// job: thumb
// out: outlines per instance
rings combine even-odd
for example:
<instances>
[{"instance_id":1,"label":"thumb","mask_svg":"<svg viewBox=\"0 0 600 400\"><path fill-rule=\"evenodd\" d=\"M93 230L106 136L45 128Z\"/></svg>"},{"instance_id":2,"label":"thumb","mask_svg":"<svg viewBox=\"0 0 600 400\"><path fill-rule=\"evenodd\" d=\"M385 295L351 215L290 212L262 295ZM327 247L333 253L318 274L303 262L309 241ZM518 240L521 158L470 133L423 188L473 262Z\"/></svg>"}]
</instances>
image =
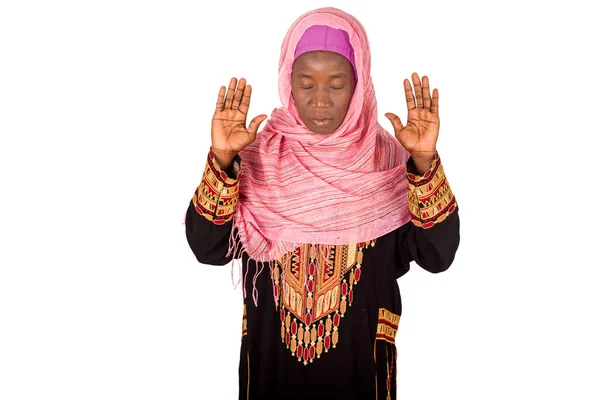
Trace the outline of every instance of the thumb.
<instances>
[{"instance_id":1,"label":"thumb","mask_svg":"<svg viewBox=\"0 0 600 400\"><path fill-rule=\"evenodd\" d=\"M394 128L395 132L397 132L401 131L404 127L402 123L400 118L396 115L388 112L384 115L390 120Z\"/></svg>"},{"instance_id":2,"label":"thumb","mask_svg":"<svg viewBox=\"0 0 600 400\"><path fill-rule=\"evenodd\" d=\"M256 134L261 123L269 117L265 114L261 114L252 119L247 129L250 134L254 136Z\"/></svg>"}]
</instances>

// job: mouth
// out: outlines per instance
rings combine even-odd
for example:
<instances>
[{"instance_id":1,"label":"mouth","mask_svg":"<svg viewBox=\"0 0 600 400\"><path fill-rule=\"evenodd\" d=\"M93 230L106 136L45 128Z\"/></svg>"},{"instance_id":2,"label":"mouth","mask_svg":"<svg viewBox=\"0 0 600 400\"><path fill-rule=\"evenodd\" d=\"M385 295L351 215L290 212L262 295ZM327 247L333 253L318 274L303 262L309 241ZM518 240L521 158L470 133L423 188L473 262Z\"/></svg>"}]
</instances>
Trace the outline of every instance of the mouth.
<instances>
[{"instance_id":1,"label":"mouth","mask_svg":"<svg viewBox=\"0 0 600 400\"><path fill-rule=\"evenodd\" d=\"M331 124L333 120L330 118L311 118L310 120L315 126L320 127L325 127Z\"/></svg>"}]
</instances>

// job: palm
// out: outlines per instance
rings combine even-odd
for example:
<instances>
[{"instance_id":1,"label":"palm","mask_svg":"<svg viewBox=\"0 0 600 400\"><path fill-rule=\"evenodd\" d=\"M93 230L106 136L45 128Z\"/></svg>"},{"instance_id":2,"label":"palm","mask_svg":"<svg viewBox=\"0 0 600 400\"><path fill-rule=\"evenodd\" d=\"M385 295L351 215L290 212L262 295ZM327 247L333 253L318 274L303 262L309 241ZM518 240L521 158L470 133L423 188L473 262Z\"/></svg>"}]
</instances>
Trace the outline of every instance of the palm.
<instances>
[{"instance_id":1,"label":"palm","mask_svg":"<svg viewBox=\"0 0 600 400\"><path fill-rule=\"evenodd\" d=\"M220 89L215 112L213 116L211 133L212 147L214 151L237 153L255 140L256 135L259 125L268 117L262 114L254 118L247 127L246 124L252 89L250 85L246 85L245 79L240 79L238 86L236 78L232 78L228 90L223 85Z\"/></svg>"},{"instance_id":2,"label":"palm","mask_svg":"<svg viewBox=\"0 0 600 400\"><path fill-rule=\"evenodd\" d=\"M425 75L423 78L423 87L416 72L412 78L415 89L415 96L413 96L413 91L409 80L404 80L404 86L408 111L407 126L403 125L399 117L391 113L386 114L394 126L395 135L404 148L410 152L412 156L425 156L435 154L439 130L440 122L438 111L438 105L439 97L437 89L434 89L432 98L429 92L429 80Z\"/></svg>"}]
</instances>

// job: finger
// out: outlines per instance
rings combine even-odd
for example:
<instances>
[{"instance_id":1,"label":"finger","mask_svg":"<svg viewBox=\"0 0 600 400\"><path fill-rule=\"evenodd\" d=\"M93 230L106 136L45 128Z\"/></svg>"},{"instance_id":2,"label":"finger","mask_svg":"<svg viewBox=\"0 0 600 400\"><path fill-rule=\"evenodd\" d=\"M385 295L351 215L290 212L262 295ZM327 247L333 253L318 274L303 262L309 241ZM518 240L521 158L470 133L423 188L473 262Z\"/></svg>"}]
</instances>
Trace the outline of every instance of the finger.
<instances>
[{"instance_id":1,"label":"finger","mask_svg":"<svg viewBox=\"0 0 600 400\"><path fill-rule=\"evenodd\" d=\"M439 108L438 109L439 102L439 93L437 88L436 87L433 91L433 95L431 108L431 112L436 113L437 115Z\"/></svg>"},{"instance_id":2,"label":"finger","mask_svg":"<svg viewBox=\"0 0 600 400\"><path fill-rule=\"evenodd\" d=\"M266 119L268 118L268 116L264 114L259 115L254 118L253 118L248 127L247 130L252 136L255 136L261 123Z\"/></svg>"},{"instance_id":3,"label":"finger","mask_svg":"<svg viewBox=\"0 0 600 400\"><path fill-rule=\"evenodd\" d=\"M241 78L237 86L233 100L232 107L235 110L239 108L246 85L246 80L243 78Z\"/></svg>"},{"instance_id":4,"label":"finger","mask_svg":"<svg viewBox=\"0 0 600 400\"><path fill-rule=\"evenodd\" d=\"M233 98L237 82L237 79L234 77L235 78L231 78L229 86L226 97L225 105L225 109L230 109L232 105Z\"/></svg>"},{"instance_id":5,"label":"finger","mask_svg":"<svg viewBox=\"0 0 600 400\"><path fill-rule=\"evenodd\" d=\"M421 82L417 73L412 73L412 78L416 100L416 107L418 108L422 108L423 106L423 97L421 85Z\"/></svg>"},{"instance_id":6,"label":"finger","mask_svg":"<svg viewBox=\"0 0 600 400\"><path fill-rule=\"evenodd\" d=\"M416 108L416 104L413 95L412 91L412 87L408 79L404 79L404 86L407 105L408 110L411 110Z\"/></svg>"},{"instance_id":7,"label":"finger","mask_svg":"<svg viewBox=\"0 0 600 400\"><path fill-rule=\"evenodd\" d=\"M221 86L220 91L219 89L218 100L216 106L216 111L222 111L224 107L225 101L226 86Z\"/></svg>"},{"instance_id":8,"label":"finger","mask_svg":"<svg viewBox=\"0 0 600 400\"><path fill-rule=\"evenodd\" d=\"M240 110L243 114L247 114L249 109L252 90L252 89L251 85L247 85L244 90L243 92L243 96L240 103L239 108L239 112Z\"/></svg>"},{"instance_id":9,"label":"finger","mask_svg":"<svg viewBox=\"0 0 600 400\"><path fill-rule=\"evenodd\" d=\"M422 81L423 104L424 108L429 110L431 106L431 98L429 85L429 81L427 76L423 76Z\"/></svg>"},{"instance_id":10,"label":"finger","mask_svg":"<svg viewBox=\"0 0 600 400\"><path fill-rule=\"evenodd\" d=\"M395 132L400 132L404 127L402 123L400 118L396 115L392 113L386 113L385 116L389 119L392 124L394 128Z\"/></svg>"}]
</instances>

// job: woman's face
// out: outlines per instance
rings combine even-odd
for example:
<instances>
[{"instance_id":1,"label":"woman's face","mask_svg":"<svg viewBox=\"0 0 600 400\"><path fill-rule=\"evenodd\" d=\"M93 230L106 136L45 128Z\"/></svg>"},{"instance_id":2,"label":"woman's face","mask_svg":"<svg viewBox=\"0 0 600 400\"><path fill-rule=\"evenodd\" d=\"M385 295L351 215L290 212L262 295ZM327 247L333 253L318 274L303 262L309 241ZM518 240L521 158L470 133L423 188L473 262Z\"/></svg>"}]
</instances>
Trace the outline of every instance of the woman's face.
<instances>
[{"instance_id":1,"label":"woman's face","mask_svg":"<svg viewBox=\"0 0 600 400\"><path fill-rule=\"evenodd\" d=\"M329 134L334 132L342 123L348 110L355 86L355 79L352 64L343 56L334 52L324 51L311 51L301 55L295 60L292 71L292 95L300 116L306 127L316 134Z\"/></svg>"}]
</instances>

